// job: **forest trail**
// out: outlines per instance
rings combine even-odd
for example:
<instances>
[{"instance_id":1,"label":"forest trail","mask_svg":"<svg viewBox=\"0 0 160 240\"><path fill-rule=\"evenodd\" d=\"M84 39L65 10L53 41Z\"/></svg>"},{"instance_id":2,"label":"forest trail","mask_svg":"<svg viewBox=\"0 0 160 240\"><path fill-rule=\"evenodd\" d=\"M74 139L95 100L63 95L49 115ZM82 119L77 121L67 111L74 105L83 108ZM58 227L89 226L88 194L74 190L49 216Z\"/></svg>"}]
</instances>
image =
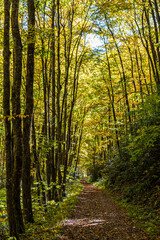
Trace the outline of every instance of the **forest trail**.
<instances>
[{"instance_id":1,"label":"forest trail","mask_svg":"<svg viewBox=\"0 0 160 240\"><path fill-rule=\"evenodd\" d=\"M69 240L126 240L131 239L140 240L145 239L143 240L149 239L145 234L138 230L132 221L127 217L122 209L105 193L101 190L91 184L87 184L83 179L84 188L82 193L79 197L78 201L72 214L70 218L62 222L63 234L60 239Z\"/></svg>"}]
</instances>

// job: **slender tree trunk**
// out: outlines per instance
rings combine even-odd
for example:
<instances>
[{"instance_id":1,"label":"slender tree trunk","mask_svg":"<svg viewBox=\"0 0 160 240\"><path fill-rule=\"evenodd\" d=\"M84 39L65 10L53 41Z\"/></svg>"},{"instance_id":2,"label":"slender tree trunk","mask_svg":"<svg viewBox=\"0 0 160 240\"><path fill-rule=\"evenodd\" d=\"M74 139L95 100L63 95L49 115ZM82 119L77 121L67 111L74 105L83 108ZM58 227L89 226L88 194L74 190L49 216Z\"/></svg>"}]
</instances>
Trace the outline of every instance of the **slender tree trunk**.
<instances>
[{"instance_id":1,"label":"slender tree trunk","mask_svg":"<svg viewBox=\"0 0 160 240\"><path fill-rule=\"evenodd\" d=\"M76 100L78 85L78 83L79 73L83 58L84 54L81 55L78 63L78 55L79 43L77 46L75 62L74 78L73 85L73 94L72 99L70 112L68 120L67 138L66 149L65 159L64 166L63 186L63 194L65 197L65 190L66 180L68 164L68 156L70 148L71 140L71 132L72 116L74 107Z\"/></svg>"},{"instance_id":2,"label":"slender tree trunk","mask_svg":"<svg viewBox=\"0 0 160 240\"><path fill-rule=\"evenodd\" d=\"M73 55L71 54L72 36L72 28L74 12L71 14L71 9L69 9L68 12L67 24L67 28L66 30L64 26L63 28L64 36L64 46L65 64L65 84L63 97L61 115L61 123L63 119L63 140L62 138L63 144L63 150L62 157L63 165L65 162L66 144L66 140L67 122L67 114L68 96L68 80L70 67L71 59ZM67 35L66 33L67 30Z\"/></svg>"},{"instance_id":3,"label":"slender tree trunk","mask_svg":"<svg viewBox=\"0 0 160 240\"><path fill-rule=\"evenodd\" d=\"M140 95L142 103L144 102L143 97L142 81L141 80L141 71L140 70L138 56L136 48L135 51L136 63L137 67L138 75L140 90Z\"/></svg>"},{"instance_id":4,"label":"slender tree trunk","mask_svg":"<svg viewBox=\"0 0 160 240\"><path fill-rule=\"evenodd\" d=\"M155 11L158 24L159 31L160 33L160 20L159 7L157 1L158 0L154 0Z\"/></svg>"},{"instance_id":5,"label":"slender tree trunk","mask_svg":"<svg viewBox=\"0 0 160 240\"><path fill-rule=\"evenodd\" d=\"M56 88L55 81L55 10L56 12L55 0L53 0L52 3L52 38L51 47L52 65L52 138L52 152L51 169L51 175L52 181L54 184L52 190L52 199L56 200L56 190L55 186L56 182L56 172L55 155L55 145L54 147L55 141L55 127L56 109L55 100L56 96L55 89Z\"/></svg>"},{"instance_id":6,"label":"slender tree trunk","mask_svg":"<svg viewBox=\"0 0 160 240\"><path fill-rule=\"evenodd\" d=\"M32 134L33 148L34 162L36 169L36 176L38 184L37 187L38 197L40 197L40 191L42 191L42 202L44 205L45 207L46 203L45 188L43 181L41 176L40 165L38 158L36 143L36 136L34 122L34 117L33 115L32 124Z\"/></svg>"},{"instance_id":7,"label":"slender tree trunk","mask_svg":"<svg viewBox=\"0 0 160 240\"><path fill-rule=\"evenodd\" d=\"M31 166L30 147L31 129L31 120L33 112L33 93L34 71L34 37L35 17L34 0L28 0L28 39L27 60L27 67L26 88L26 102L25 117L23 121L23 150L24 154L23 169L22 181L23 191L23 205L24 217L27 223L28 222L34 222L33 217L32 207L31 186L31 174L30 170Z\"/></svg>"},{"instance_id":8,"label":"slender tree trunk","mask_svg":"<svg viewBox=\"0 0 160 240\"><path fill-rule=\"evenodd\" d=\"M148 86L146 78L145 71L143 69L143 60L142 55L140 51L139 47L138 45L138 50L140 58L140 61L141 71L143 75L145 84L146 85L146 89L149 96L150 94L149 87Z\"/></svg>"},{"instance_id":9,"label":"slender tree trunk","mask_svg":"<svg viewBox=\"0 0 160 240\"><path fill-rule=\"evenodd\" d=\"M117 126L117 119L115 110L114 101L114 94L112 82L112 77L110 65L109 58L107 52L106 50L106 57L108 68L109 77L111 92L110 94L110 90L108 86L108 94L110 101L111 107L112 105L112 110L114 122L115 128L116 141L118 150L120 153L120 146L118 133Z\"/></svg>"},{"instance_id":10,"label":"slender tree trunk","mask_svg":"<svg viewBox=\"0 0 160 240\"><path fill-rule=\"evenodd\" d=\"M72 133L73 131L71 145L70 149L71 153L69 156L68 162L68 166L71 167L73 162L73 158L74 160L77 153L77 151L78 139L79 141L78 137L80 133L80 129L79 127L79 132L77 137L78 123L78 121L75 125L74 129L72 124Z\"/></svg>"},{"instance_id":11,"label":"slender tree trunk","mask_svg":"<svg viewBox=\"0 0 160 240\"><path fill-rule=\"evenodd\" d=\"M4 45L3 58L4 56L3 65L4 72L3 89L4 89L3 96L3 108L4 112L5 130L5 144L6 164L6 186L7 206L7 210L8 220L9 226L10 236L14 236L17 235L14 214L13 197L12 193L13 189L12 180L13 182L12 174L13 176L13 168L12 147L12 136L11 131L10 110L10 59L9 40L10 20L10 2L9 0L5 0L4 3Z\"/></svg>"},{"instance_id":12,"label":"slender tree trunk","mask_svg":"<svg viewBox=\"0 0 160 240\"><path fill-rule=\"evenodd\" d=\"M160 69L160 58L159 43L159 35L157 23L155 14L156 14L154 10L153 4L152 4L151 0L149 0L149 4L151 11L151 13L153 21L154 27L154 31L156 46L156 50L155 50L157 54L157 56L159 67Z\"/></svg>"},{"instance_id":13,"label":"slender tree trunk","mask_svg":"<svg viewBox=\"0 0 160 240\"><path fill-rule=\"evenodd\" d=\"M108 107L108 129L112 128L111 127L111 103L109 100ZM112 143L110 135L110 133L108 137L107 135L108 145L107 146L108 154L110 154L111 150Z\"/></svg>"},{"instance_id":14,"label":"slender tree trunk","mask_svg":"<svg viewBox=\"0 0 160 240\"><path fill-rule=\"evenodd\" d=\"M149 71L150 83L150 90L152 94L154 93L153 88L152 74L152 73L149 57L148 60L148 67Z\"/></svg>"},{"instance_id":15,"label":"slender tree trunk","mask_svg":"<svg viewBox=\"0 0 160 240\"><path fill-rule=\"evenodd\" d=\"M151 51L153 59L154 66L156 75L155 76L157 87L158 93L160 93L160 78L158 68L159 70L159 66L157 66L158 59L157 52L156 52L154 43L152 39L151 28L150 20L149 15L149 13L144 4L144 11L147 23L148 32L148 36L151 49ZM145 5L145 1L143 0L142 1ZM158 49L158 53L159 55L159 51Z\"/></svg>"},{"instance_id":16,"label":"slender tree trunk","mask_svg":"<svg viewBox=\"0 0 160 240\"><path fill-rule=\"evenodd\" d=\"M61 125L60 108L60 102L61 84L61 72L60 55L60 0L57 0L57 23L58 27L57 44L57 56L58 66L57 83L57 140L58 148L57 146L56 156L58 175L58 183L60 187L62 182L61 169L62 154L61 149ZM61 191L61 186L59 189L59 199L62 200Z\"/></svg>"},{"instance_id":17,"label":"slender tree trunk","mask_svg":"<svg viewBox=\"0 0 160 240\"><path fill-rule=\"evenodd\" d=\"M132 123L130 113L130 108L127 89L127 84L125 72L123 60L122 59L120 50L118 45L115 39L115 38L114 34L109 25L107 21L107 18L105 14L106 23L108 28L108 29L112 36L113 40L115 44L115 46L117 50L118 55L120 62L122 70L123 82L124 89L123 89L127 109L128 117L130 128L130 132L132 135Z\"/></svg>"},{"instance_id":18,"label":"slender tree trunk","mask_svg":"<svg viewBox=\"0 0 160 240\"><path fill-rule=\"evenodd\" d=\"M75 164L74 173L73 177L75 178L76 170L77 172L77 167L79 162L79 158L81 147L82 140L83 134L83 124L85 119L86 111L84 108L84 112L82 121L82 125L80 131L80 135L78 143L78 147L76 160Z\"/></svg>"},{"instance_id":19,"label":"slender tree trunk","mask_svg":"<svg viewBox=\"0 0 160 240\"><path fill-rule=\"evenodd\" d=\"M127 45L129 52L130 59L131 63L131 72L132 80L134 88L135 94L137 92L136 85L134 79L134 67L132 53L130 47Z\"/></svg>"},{"instance_id":20,"label":"slender tree trunk","mask_svg":"<svg viewBox=\"0 0 160 240\"><path fill-rule=\"evenodd\" d=\"M23 156L22 151L23 153L22 143L22 139L21 118L21 114L20 95L21 87L22 65L22 45L19 30L18 18L19 2L18 0L13 0L12 3L12 18L11 16L12 33L14 46L13 67L14 71L13 72L13 77L12 98L12 106L13 122L13 154L14 159L13 180L13 203L14 207L15 221L17 232L18 233L23 233L24 231L24 226L21 208L20 197L20 184L22 172L22 162Z\"/></svg>"},{"instance_id":21,"label":"slender tree trunk","mask_svg":"<svg viewBox=\"0 0 160 240\"><path fill-rule=\"evenodd\" d=\"M50 66L49 75L49 81L47 83L47 111L48 127L48 139L49 145L50 147L51 141L51 132L50 115L50 95L51 79L51 68ZM49 147L49 150L47 153L47 160L46 164L47 172L47 184L49 188L47 193L48 197L48 199L50 202L52 198L51 197L52 193L51 192L51 164L52 164L51 157L51 151ZM47 76L47 71L46 73ZM47 70L47 66L46 69Z\"/></svg>"}]
</instances>

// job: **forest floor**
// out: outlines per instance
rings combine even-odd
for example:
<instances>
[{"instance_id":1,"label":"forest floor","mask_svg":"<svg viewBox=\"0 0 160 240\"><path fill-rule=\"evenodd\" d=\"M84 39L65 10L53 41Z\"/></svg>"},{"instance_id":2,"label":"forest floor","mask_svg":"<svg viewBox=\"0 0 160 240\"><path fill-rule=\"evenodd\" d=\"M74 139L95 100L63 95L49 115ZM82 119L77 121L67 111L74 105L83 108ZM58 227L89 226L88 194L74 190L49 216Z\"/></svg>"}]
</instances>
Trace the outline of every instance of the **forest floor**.
<instances>
[{"instance_id":1,"label":"forest floor","mask_svg":"<svg viewBox=\"0 0 160 240\"><path fill-rule=\"evenodd\" d=\"M79 197L76 205L69 219L62 221L62 229L63 235L58 239L71 240L124 240L131 239L140 240L145 239L143 240L150 239L143 232L138 229L135 225L126 215L123 209L115 203L115 201L109 197L106 193L91 184L87 184L85 180L80 181L85 185L83 191Z\"/></svg>"}]
</instances>

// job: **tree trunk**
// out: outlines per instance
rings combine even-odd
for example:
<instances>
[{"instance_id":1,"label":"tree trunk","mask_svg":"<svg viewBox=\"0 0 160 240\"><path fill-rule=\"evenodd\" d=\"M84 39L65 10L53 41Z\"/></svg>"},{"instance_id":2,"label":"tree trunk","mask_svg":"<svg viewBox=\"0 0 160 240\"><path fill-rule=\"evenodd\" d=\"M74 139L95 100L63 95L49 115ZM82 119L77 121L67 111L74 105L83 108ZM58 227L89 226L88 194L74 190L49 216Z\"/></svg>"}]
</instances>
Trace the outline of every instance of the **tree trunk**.
<instances>
[{"instance_id":1,"label":"tree trunk","mask_svg":"<svg viewBox=\"0 0 160 240\"><path fill-rule=\"evenodd\" d=\"M139 84L140 90L140 94L142 103L142 105L144 101L143 98L143 91L142 86L141 73L139 65L139 61L137 51L137 49L135 49L135 55L137 68L138 74Z\"/></svg>"},{"instance_id":2,"label":"tree trunk","mask_svg":"<svg viewBox=\"0 0 160 240\"><path fill-rule=\"evenodd\" d=\"M123 91L124 96L126 104L127 109L128 117L130 128L130 132L132 135L132 123L130 113L130 108L127 89L127 84L125 72L124 65L121 55L121 53L118 45L115 39L115 36L107 21L107 18L105 14L105 18L107 26L107 27L113 39L115 46L117 50L118 55L120 62L122 70L122 76L123 84L124 88L122 89Z\"/></svg>"},{"instance_id":3,"label":"tree trunk","mask_svg":"<svg viewBox=\"0 0 160 240\"><path fill-rule=\"evenodd\" d=\"M143 75L146 88L148 95L150 95L149 87L148 86L146 78L145 71L143 69L143 60L140 50L139 46L138 45L138 50L140 58L141 71Z\"/></svg>"},{"instance_id":4,"label":"tree trunk","mask_svg":"<svg viewBox=\"0 0 160 240\"><path fill-rule=\"evenodd\" d=\"M81 148L82 139L83 135L83 127L85 126L83 126L85 118L86 113L86 109L84 109L84 112L82 121L80 131L79 129L80 135L78 143L77 155L75 163L74 172L73 176L75 179L78 164L79 162L79 156Z\"/></svg>"},{"instance_id":5,"label":"tree trunk","mask_svg":"<svg viewBox=\"0 0 160 240\"><path fill-rule=\"evenodd\" d=\"M57 199L56 194L57 196L56 191L55 185L56 183L56 172L55 155L55 148L54 144L55 142L55 124L56 112L55 99L56 95L55 94L55 0L53 0L52 3L52 38L51 48L52 64L52 134L51 138L52 140L52 144L51 167L51 178L53 183L52 194L52 199L56 200Z\"/></svg>"},{"instance_id":6,"label":"tree trunk","mask_svg":"<svg viewBox=\"0 0 160 240\"><path fill-rule=\"evenodd\" d=\"M72 117L74 106L76 101L78 85L78 81L80 69L82 62L84 54L84 52L78 59L78 53L79 45L78 43L76 51L75 64L74 76L73 85L73 92L71 106L70 112L68 120L67 138L66 149L65 157L64 168L63 185L63 194L65 197L65 189L67 173L68 163L68 156L70 148L71 140L71 131Z\"/></svg>"},{"instance_id":7,"label":"tree trunk","mask_svg":"<svg viewBox=\"0 0 160 240\"><path fill-rule=\"evenodd\" d=\"M11 19L12 29L12 33L14 46L13 67L14 71L13 72L13 80L12 95L12 99L13 129L13 156L14 160L13 179L13 203L14 207L15 221L17 233L23 233L24 231L24 226L21 208L20 197L20 184L22 172L22 162L23 156L22 151L23 153L22 142L21 117L20 93L21 87L22 65L22 45L19 30L18 18L19 2L18 0L13 0L12 3L12 15Z\"/></svg>"},{"instance_id":8,"label":"tree trunk","mask_svg":"<svg viewBox=\"0 0 160 240\"><path fill-rule=\"evenodd\" d=\"M23 122L23 150L24 154L23 161L23 173L22 177L23 195L23 205L24 217L27 223L28 222L33 222L32 202L31 193L31 175L30 171L31 165L30 151L31 123L31 119L33 112L33 92L34 70L34 37L35 17L34 0L28 0L28 39L27 60L27 67L26 88L26 103L25 116Z\"/></svg>"},{"instance_id":9,"label":"tree trunk","mask_svg":"<svg viewBox=\"0 0 160 240\"><path fill-rule=\"evenodd\" d=\"M61 189L62 178L61 173L61 164L62 158L61 160L62 155L61 148L61 125L60 108L60 102L61 84L61 72L60 55L60 2L61 1L57 0L57 23L58 27L57 44L57 56L58 66L57 83L57 145L58 145L56 153L57 168L58 174L59 193L59 198L60 202L62 200Z\"/></svg>"},{"instance_id":10,"label":"tree trunk","mask_svg":"<svg viewBox=\"0 0 160 240\"><path fill-rule=\"evenodd\" d=\"M32 134L33 148L34 162L36 169L36 176L38 184L37 187L38 197L40 197L40 189L42 192L42 202L45 207L46 205L46 199L45 192L45 188L41 175L40 168L40 164L38 158L36 143L36 136L34 122L34 117L33 115L32 124Z\"/></svg>"},{"instance_id":11,"label":"tree trunk","mask_svg":"<svg viewBox=\"0 0 160 240\"><path fill-rule=\"evenodd\" d=\"M110 84L111 92L110 94L110 90L108 86L108 94L111 106L112 106L112 110L114 122L115 128L116 142L119 153L120 153L120 149L119 136L117 128L117 119L115 110L114 101L114 92L112 82L112 77L110 64L109 59L107 52L107 49L106 52L106 57L108 69L109 78Z\"/></svg>"},{"instance_id":12,"label":"tree trunk","mask_svg":"<svg viewBox=\"0 0 160 240\"><path fill-rule=\"evenodd\" d=\"M159 70L159 66L157 66L158 59L157 52L156 52L154 43L152 37L151 30L151 26L150 22L149 13L145 6L144 4L144 9L143 9L144 11L147 23L148 32L148 36L151 49L152 56L154 65L155 73L155 78L157 86L157 90L159 94L160 88L160 78L158 68ZM142 1L145 5L145 1L143 0Z\"/></svg>"},{"instance_id":13,"label":"tree trunk","mask_svg":"<svg viewBox=\"0 0 160 240\"><path fill-rule=\"evenodd\" d=\"M10 64L10 60L9 39L10 19L10 2L9 0L5 0L4 3L4 50L3 54L4 58L3 65L4 73L3 90L4 88L3 97L3 108L4 112L5 132L5 143L6 163L6 186L7 206L7 210L8 220L9 226L10 236L15 236L17 235L16 230L15 220L13 212L14 212L13 200L12 191L13 191L12 186L13 188L12 184L13 178L12 180L13 168L12 147L12 136L11 131L10 110L10 70L9 72Z\"/></svg>"}]
</instances>

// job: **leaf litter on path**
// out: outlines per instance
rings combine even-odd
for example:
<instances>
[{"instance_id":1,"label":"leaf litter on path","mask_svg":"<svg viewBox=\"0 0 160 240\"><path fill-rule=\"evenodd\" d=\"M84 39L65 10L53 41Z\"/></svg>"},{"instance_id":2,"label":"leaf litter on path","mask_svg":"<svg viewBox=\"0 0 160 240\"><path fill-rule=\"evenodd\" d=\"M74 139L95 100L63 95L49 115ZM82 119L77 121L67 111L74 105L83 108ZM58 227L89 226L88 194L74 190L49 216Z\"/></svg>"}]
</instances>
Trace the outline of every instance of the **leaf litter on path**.
<instances>
[{"instance_id":1,"label":"leaf litter on path","mask_svg":"<svg viewBox=\"0 0 160 240\"><path fill-rule=\"evenodd\" d=\"M84 188L82 193L79 197L76 205L74 210L71 215L71 218L66 220L62 221L62 227L63 235L59 239L64 240L62 239L69 240L129 240L127 239L134 240L148 240L149 238L135 226L135 224L127 217L122 209L105 193L101 190L94 186L90 184L88 184L83 180Z\"/></svg>"}]
</instances>

